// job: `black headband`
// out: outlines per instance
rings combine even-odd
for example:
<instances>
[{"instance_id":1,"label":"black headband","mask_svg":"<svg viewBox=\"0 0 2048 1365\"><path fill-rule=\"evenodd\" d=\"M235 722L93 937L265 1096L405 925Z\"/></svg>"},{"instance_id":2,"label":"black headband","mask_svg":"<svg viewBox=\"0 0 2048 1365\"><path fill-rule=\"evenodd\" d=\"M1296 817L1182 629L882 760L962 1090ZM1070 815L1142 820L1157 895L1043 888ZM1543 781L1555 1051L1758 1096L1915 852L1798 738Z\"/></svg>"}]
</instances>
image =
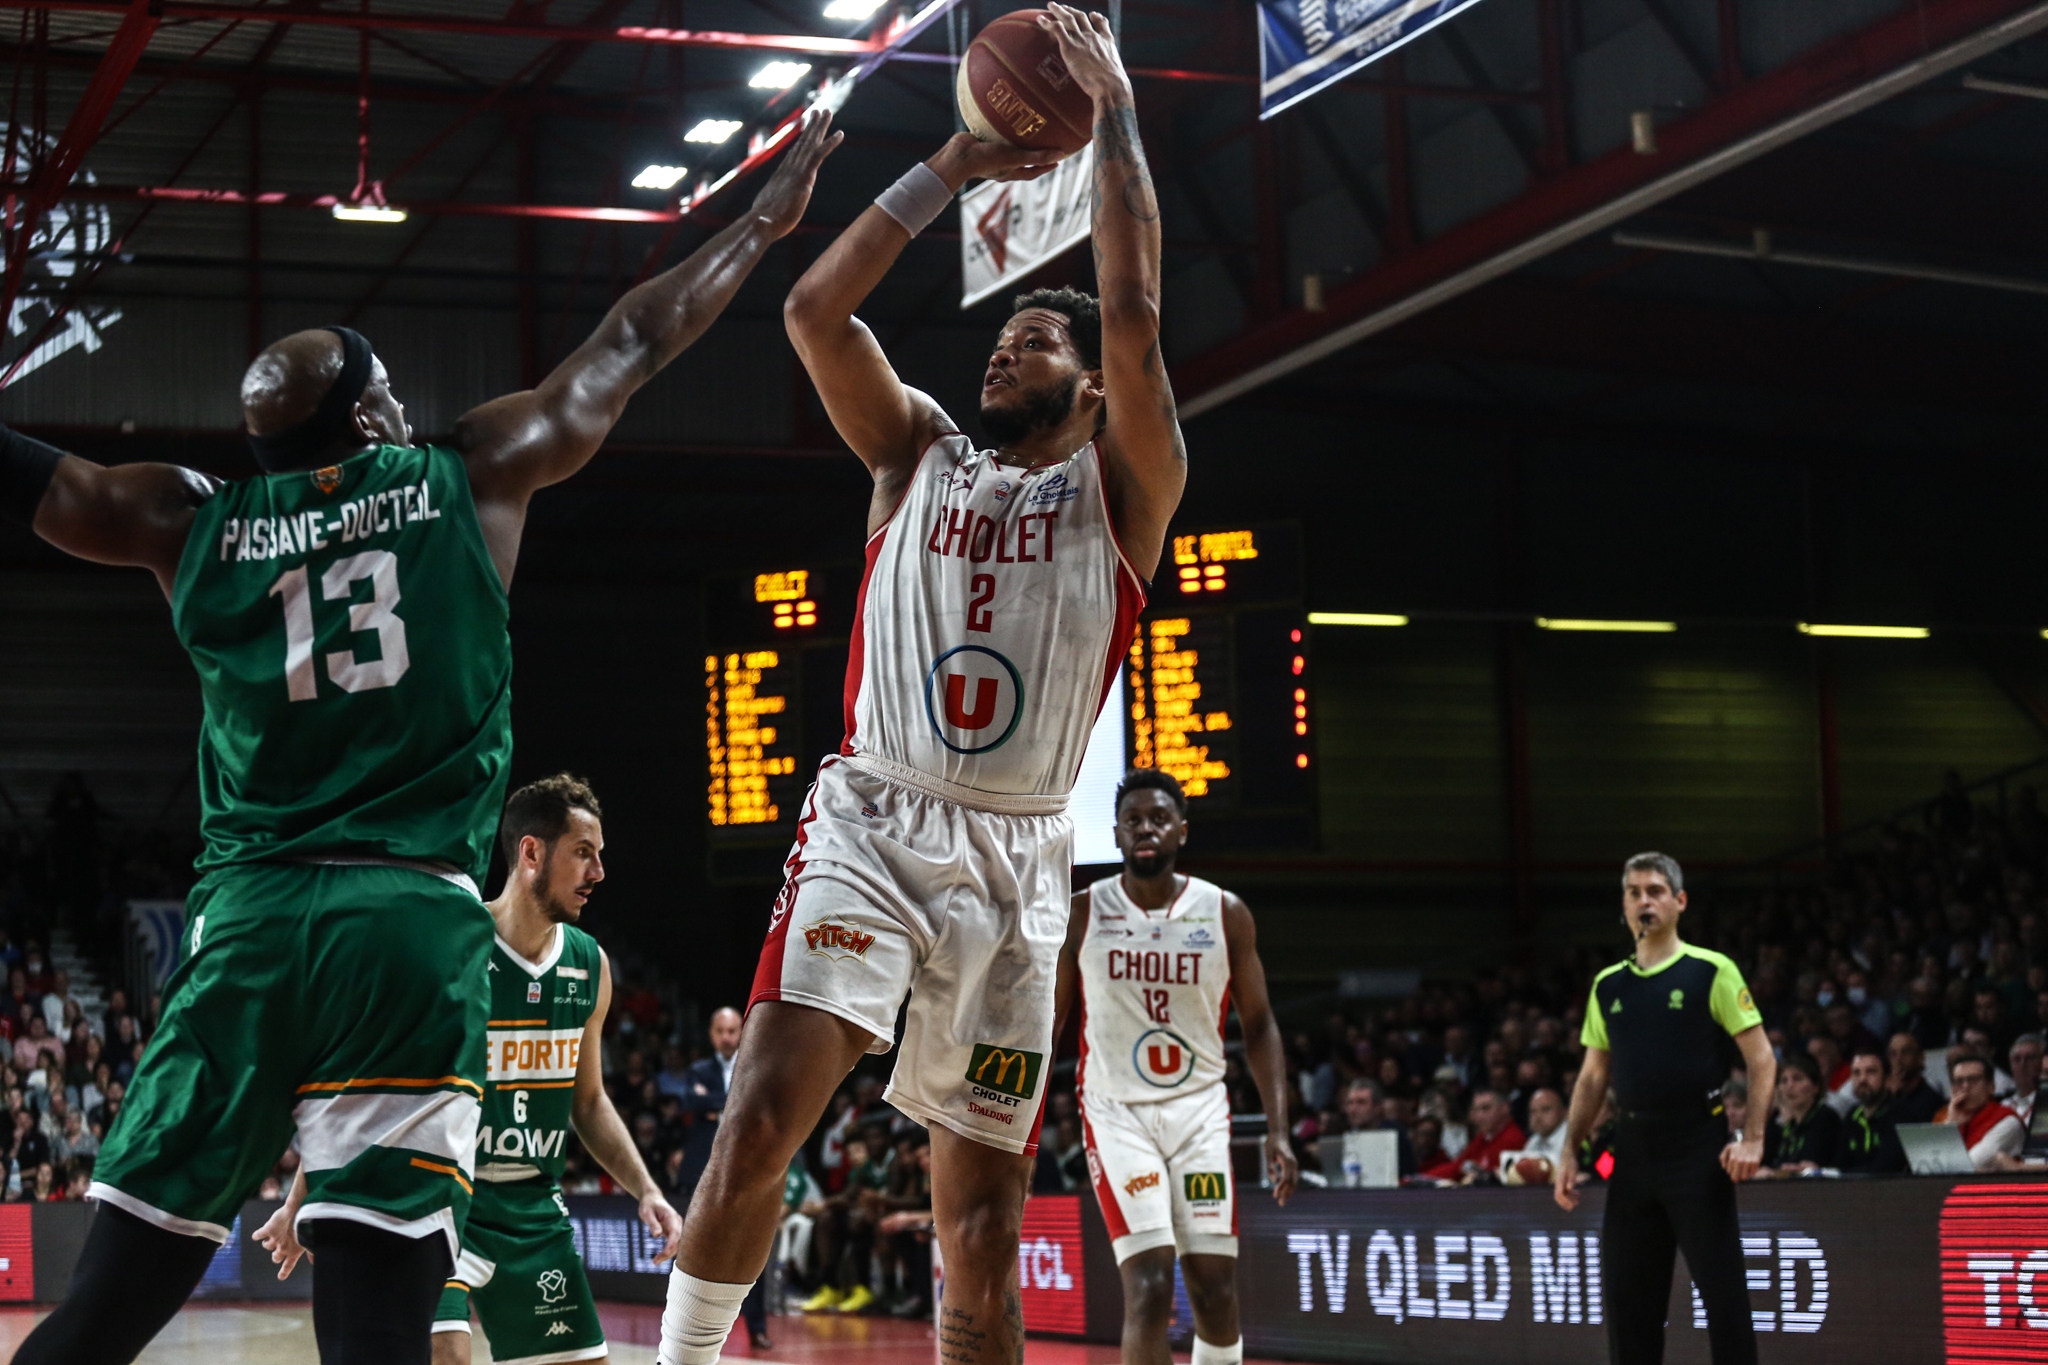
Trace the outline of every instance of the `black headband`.
<instances>
[{"instance_id":1,"label":"black headband","mask_svg":"<svg viewBox=\"0 0 2048 1365\"><path fill-rule=\"evenodd\" d=\"M248 441L259 465L267 472L304 468L309 460L325 451L351 430L353 411L369 381L373 356L371 344L355 330L339 325L323 328L341 339L344 359L339 374L312 416L274 435L248 434Z\"/></svg>"}]
</instances>

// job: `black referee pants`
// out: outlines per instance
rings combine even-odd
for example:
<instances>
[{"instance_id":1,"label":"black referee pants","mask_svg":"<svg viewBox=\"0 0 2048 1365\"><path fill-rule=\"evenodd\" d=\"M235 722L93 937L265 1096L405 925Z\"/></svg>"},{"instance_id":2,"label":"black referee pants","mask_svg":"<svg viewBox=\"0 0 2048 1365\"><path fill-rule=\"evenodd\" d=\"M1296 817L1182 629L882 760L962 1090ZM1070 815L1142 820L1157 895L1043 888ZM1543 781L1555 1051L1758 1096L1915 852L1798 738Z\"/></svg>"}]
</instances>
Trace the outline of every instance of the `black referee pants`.
<instances>
[{"instance_id":1,"label":"black referee pants","mask_svg":"<svg viewBox=\"0 0 2048 1365\"><path fill-rule=\"evenodd\" d=\"M1662 1365L1666 1312L1671 1299L1676 1253L1682 1251L1707 1315L1713 1365L1757 1365L1757 1353L1741 1247L1735 1188L1718 1161L1728 1131L1721 1117L1676 1120L1624 1119L1617 1128L1614 1145L1615 1169L1605 1208L1601 1254L1605 1314L1611 1365Z\"/></svg>"}]
</instances>

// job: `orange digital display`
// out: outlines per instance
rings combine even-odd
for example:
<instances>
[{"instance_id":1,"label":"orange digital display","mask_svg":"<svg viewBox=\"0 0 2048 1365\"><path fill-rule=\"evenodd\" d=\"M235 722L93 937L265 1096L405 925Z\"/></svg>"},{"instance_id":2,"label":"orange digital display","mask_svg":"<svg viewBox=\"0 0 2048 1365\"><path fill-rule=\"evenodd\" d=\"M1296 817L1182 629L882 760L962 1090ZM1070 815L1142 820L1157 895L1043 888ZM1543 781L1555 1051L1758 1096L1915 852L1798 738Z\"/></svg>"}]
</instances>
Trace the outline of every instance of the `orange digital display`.
<instances>
[{"instance_id":1,"label":"orange digital display","mask_svg":"<svg viewBox=\"0 0 2048 1365\"><path fill-rule=\"evenodd\" d=\"M1229 564L1260 558L1255 533L1249 529L1174 536L1173 551L1177 586L1181 593L1192 595L1222 592L1229 586Z\"/></svg>"},{"instance_id":2,"label":"orange digital display","mask_svg":"<svg viewBox=\"0 0 2048 1365\"><path fill-rule=\"evenodd\" d=\"M1216 703L1204 700L1205 678L1213 685L1228 661L1218 658L1204 665L1204 651L1196 638L1196 622L1187 616L1146 620L1131 646L1129 670L1134 766L1156 768L1174 775L1189 798L1209 794L1212 783L1232 776L1232 767L1209 737L1231 730L1234 722L1228 709L1207 709Z\"/></svg>"},{"instance_id":3,"label":"orange digital display","mask_svg":"<svg viewBox=\"0 0 2048 1365\"><path fill-rule=\"evenodd\" d=\"M794 735L785 740L777 720L790 706L783 660L776 650L758 650L706 656L705 668L708 781L707 800L710 823L715 826L774 824L782 813L771 797L769 779L795 773Z\"/></svg>"}]
</instances>

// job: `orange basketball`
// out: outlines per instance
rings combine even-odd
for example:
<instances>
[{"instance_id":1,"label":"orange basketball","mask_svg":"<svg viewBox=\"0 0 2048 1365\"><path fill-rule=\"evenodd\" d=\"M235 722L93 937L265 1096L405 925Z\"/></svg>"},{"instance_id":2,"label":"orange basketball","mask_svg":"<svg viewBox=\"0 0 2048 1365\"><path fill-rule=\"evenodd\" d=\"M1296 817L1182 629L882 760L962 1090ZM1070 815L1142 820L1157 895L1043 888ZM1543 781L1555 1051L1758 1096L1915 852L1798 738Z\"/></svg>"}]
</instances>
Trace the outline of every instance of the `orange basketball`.
<instances>
[{"instance_id":1,"label":"orange basketball","mask_svg":"<svg viewBox=\"0 0 2048 1365\"><path fill-rule=\"evenodd\" d=\"M1552 1165L1548 1159L1540 1157L1525 1157L1515 1163L1514 1169L1523 1184L1533 1186L1548 1185L1552 1180L1554 1173Z\"/></svg>"},{"instance_id":2,"label":"orange basketball","mask_svg":"<svg viewBox=\"0 0 2048 1365\"><path fill-rule=\"evenodd\" d=\"M971 42L959 66L956 81L956 102L969 129L982 141L1002 141L1021 148L1073 153L1090 142L1093 112L1092 99L1076 84L1062 59L1055 37L1036 23L1043 9L1026 9L1003 15L986 26Z\"/></svg>"}]
</instances>

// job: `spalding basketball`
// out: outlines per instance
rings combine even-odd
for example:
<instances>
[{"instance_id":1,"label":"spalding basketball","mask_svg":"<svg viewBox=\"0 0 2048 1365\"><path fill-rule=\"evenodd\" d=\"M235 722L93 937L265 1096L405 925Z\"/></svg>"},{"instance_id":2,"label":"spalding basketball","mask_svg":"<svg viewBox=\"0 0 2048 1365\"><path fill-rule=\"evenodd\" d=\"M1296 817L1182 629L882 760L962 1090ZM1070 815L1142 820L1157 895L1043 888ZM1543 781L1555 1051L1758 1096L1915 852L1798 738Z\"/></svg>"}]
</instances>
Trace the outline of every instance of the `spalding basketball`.
<instances>
[{"instance_id":1,"label":"spalding basketball","mask_svg":"<svg viewBox=\"0 0 2048 1365\"><path fill-rule=\"evenodd\" d=\"M1035 21L1047 11L1029 8L1003 15L986 26L971 42L958 68L955 97L968 128L982 141L1001 141L1020 148L1053 151L1063 155L1077 151L1091 140L1093 101L1074 81L1063 60L1055 37Z\"/></svg>"},{"instance_id":2,"label":"spalding basketball","mask_svg":"<svg viewBox=\"0 0 2048 1365\"><path fill-rule=\"evenodd\" d=\"M1552 1164L1548 1159L1540 1157L1524 1157L1515 1163L1514 1170L1520 1178L1520 1183L1531 1186L1539 1186L1551 1183L1554 1173Z\"/></svg>"}]
</instances>

